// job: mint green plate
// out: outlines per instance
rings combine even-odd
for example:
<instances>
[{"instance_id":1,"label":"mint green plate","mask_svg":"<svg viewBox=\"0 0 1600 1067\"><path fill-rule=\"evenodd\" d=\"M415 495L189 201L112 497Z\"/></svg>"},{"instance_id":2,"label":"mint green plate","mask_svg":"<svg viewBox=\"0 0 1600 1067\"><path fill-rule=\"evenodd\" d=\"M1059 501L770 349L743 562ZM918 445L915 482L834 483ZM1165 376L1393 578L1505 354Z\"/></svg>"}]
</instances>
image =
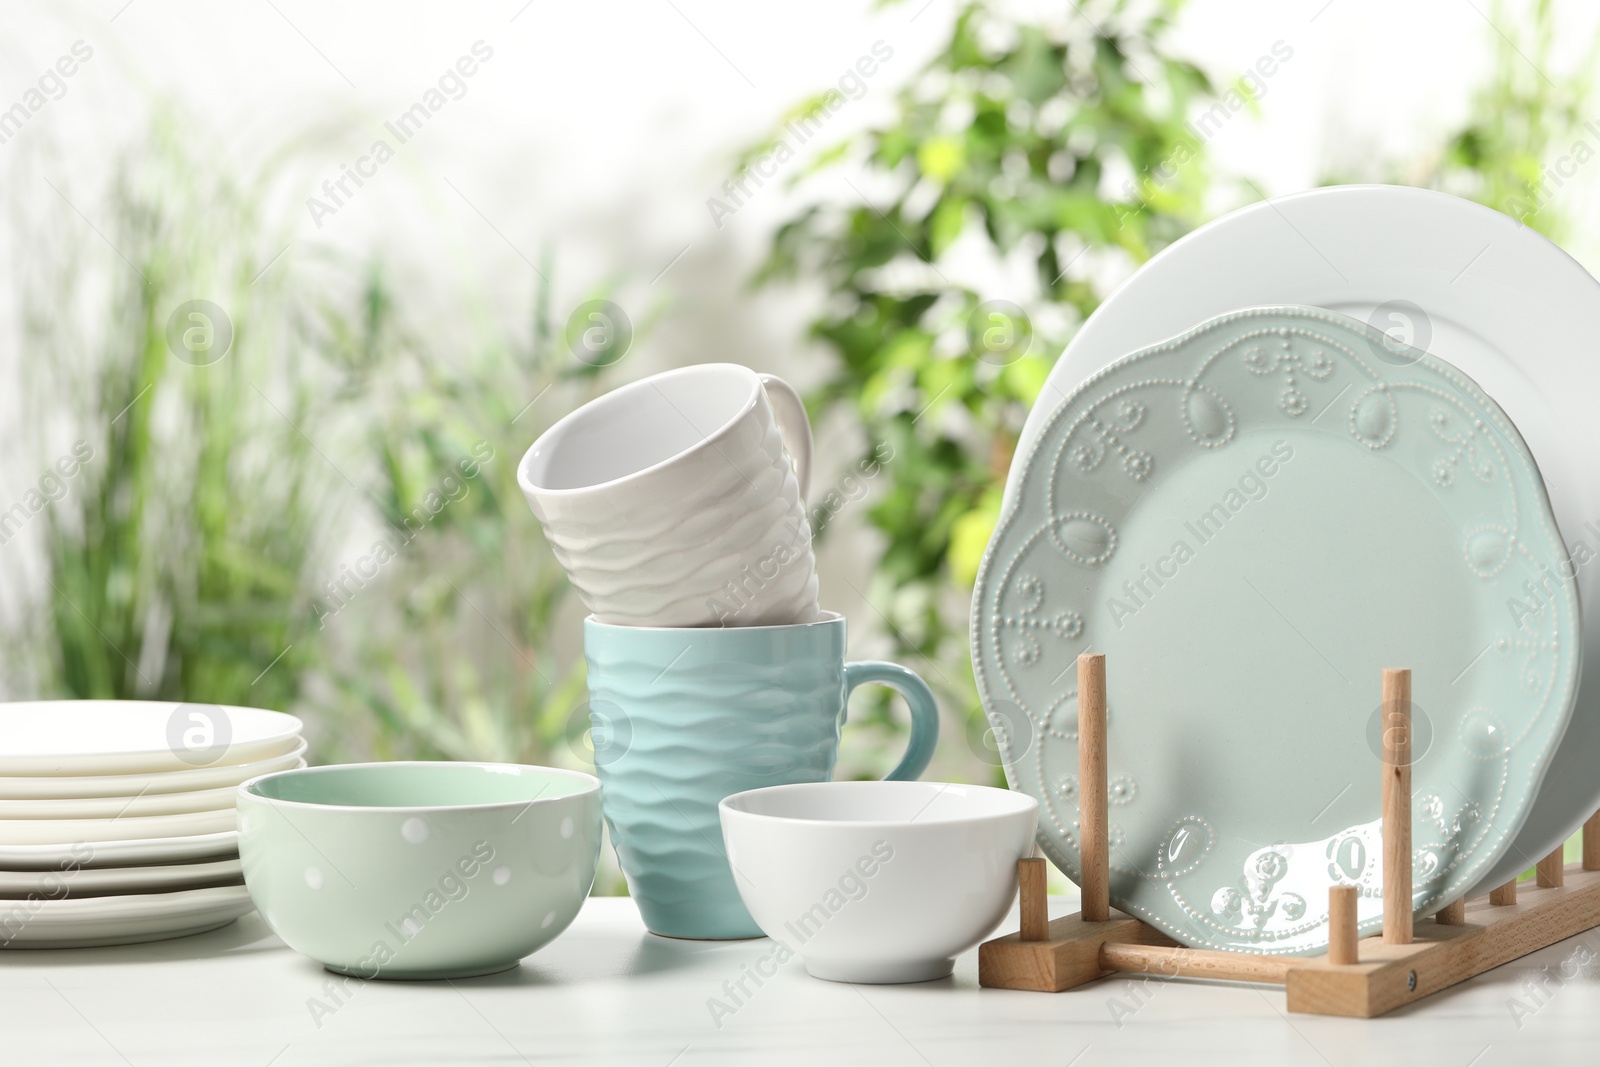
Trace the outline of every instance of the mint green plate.
<instances>
[{"instance_id":1,"label":"mint green plate","mask_svg":"<svg viewBox=\"0 0 1600 1067\"><path fill-rule=\"evenodd\" d=\"M1424 914L1463 894L1499 859L1526 816L1569 715L1580 668L1577 593L1538 470L1513 425L1484 393L1452 367L1343 316L1312 308L1273 307L1234 312L1104 369L1055 409L1024 462L1019 492L992 539L975 587L972 636L976 677L1013 786L1041 800L1040 844L1059 868L1078 879L1075 655L1089 649L1107 654L1112 904L1190 945L1260 953L1308 954L1325 948L1329 885L1358 885L1361 932L1381 926L1379 684L1383 666L1414 669L1414 906Z\"/></svg>"}]
</instances>

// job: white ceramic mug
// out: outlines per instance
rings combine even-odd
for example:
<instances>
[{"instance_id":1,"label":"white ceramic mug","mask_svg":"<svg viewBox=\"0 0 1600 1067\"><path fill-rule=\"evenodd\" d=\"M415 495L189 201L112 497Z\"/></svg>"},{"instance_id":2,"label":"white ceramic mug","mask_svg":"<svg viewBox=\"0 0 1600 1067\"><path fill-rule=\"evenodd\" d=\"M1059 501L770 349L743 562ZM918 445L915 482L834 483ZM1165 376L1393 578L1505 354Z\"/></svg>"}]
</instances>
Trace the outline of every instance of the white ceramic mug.
<instances>
[{"instance_id":1,"label":"white ceramic mug","mask_svg":"<svg viewBox=\"0 0 1600 1067\"><path fill-rule=\"evenodd\" d=\"M519 484L585 606L604 624L647 626L744 626L808 623L820 617L814 558L804 504L812 451L811 429L798 393L780 379L733 364L703 364L662 373L616 389L560 419L535 442L518 465Z\"/></svg>"}]
</instances>

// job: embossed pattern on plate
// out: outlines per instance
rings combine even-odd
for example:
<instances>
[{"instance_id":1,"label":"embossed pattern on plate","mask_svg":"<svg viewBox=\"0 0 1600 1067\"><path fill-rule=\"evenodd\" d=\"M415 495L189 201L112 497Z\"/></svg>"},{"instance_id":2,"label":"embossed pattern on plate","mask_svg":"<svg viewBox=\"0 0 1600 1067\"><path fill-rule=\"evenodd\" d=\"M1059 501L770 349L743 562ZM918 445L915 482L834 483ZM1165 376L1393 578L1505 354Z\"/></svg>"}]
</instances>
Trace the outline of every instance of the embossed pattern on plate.
<instances>
[{"instance_id":1,"label":"embossed pattern on plate","mask_svg":"<svg viewBox=\"0 0 1600 1067\"><path fill-rule=\"evenodd\" d=\"M1088 649L1107 653L1111 902L1191 945L1260 953L1308 954L1326 947L1328 885L1357 885L1362 933L1381 925L1379 668L1414 668L1414 906L1426 914L1460 895L1500 858L1525 817L1569 715L1580 669L1577 594L1538 471L1514 426L1473 382L1433 356L1396 345L1363 323L1320 309L1272 306L1231 313L1105 368L1054 410L1024 461L1019 491L991 541L974 591L972 639L975 674L1013 786L1041 800L1040 844L1059 868L1078 878L1075 654Z\"/></svg>"}]
</instances>

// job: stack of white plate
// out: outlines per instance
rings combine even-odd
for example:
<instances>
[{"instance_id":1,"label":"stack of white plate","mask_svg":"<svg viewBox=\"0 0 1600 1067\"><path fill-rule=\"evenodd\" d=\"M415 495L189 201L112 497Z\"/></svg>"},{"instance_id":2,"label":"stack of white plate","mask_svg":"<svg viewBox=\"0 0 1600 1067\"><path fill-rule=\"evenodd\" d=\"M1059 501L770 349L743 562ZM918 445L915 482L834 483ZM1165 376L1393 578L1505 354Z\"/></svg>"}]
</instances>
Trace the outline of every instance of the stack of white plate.
<instances>
[{"instance_id":1,"label":"stack of white plate","mask_svg":"<svg viewBox=\"0 0 1600 1067\"><path fill-rule=\"evenodd\" d=\"M242 878L237 847L235 786L259 774L305 766L301 721L290 714L239 707L123 701L61 701L0 704L0 948L41 948L121 944L183 936L219 927L252 910Z\"/></svg>"}]
</instances>

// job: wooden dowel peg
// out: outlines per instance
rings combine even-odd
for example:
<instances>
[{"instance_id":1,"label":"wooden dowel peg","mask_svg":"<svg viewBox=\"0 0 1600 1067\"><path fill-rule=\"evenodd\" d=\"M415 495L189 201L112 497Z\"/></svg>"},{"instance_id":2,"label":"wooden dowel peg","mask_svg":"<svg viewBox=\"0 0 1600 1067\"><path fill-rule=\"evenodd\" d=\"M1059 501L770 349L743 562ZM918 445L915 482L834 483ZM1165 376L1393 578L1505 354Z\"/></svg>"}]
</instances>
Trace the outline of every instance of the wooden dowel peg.
<instances>
[{"instance_id":1,"label":"wooden dowel peg","mask_svg":"<svg viewBox=\"0 0 1600 1067\"><path fill-rule=\"evenodd\" d=\"M1588 871L1600 870L1600 811L1585 822L1582 832L1582 869Z\"/></svg>"},{"instance_id":2,"label":"wooden dowel peg","mask_svg":"<svg viewBox=\"0 0 1600 1067\"><path fill-rule=\"evenodd\" d=\"M1100 922L1109 920L1109 866L1106 745L1106 690L1105 657L1103 653L1083 653L1078 658L1079 823L1081 878L1081 916L1084 921Z\"/></svg>"},{"instance_id":3,"label":"wooden dowel peg","mask_svg":"<svg viewBox=\"0 0 1600 1067\"><path fill-rule=\"evenodd\" d=\"M1504 884L1491 890L1489 897L1492 906L1507 906L1517 904L1517 880L1513 878Z\"/></svg>"},{"instance_id":4,"label":"wooden dowel peg","mask_svg":"<svg viewBox=\"0 0 1600 1067\"><path fill-rule=\"evenodd\" d=\"M1541 888L1560 887L1564 885L1564 844L1557 846L1555 850L1536 863L1536 885Z\"/></svg>"},{"instance_id":5,"label":"wooden dowel peg","mask_svg":"<svg viewBox=\"0 0 1600 1067\"><path fill-rule=\"evenodd\" d=\"M1023 941L1043 941L1048 939L1049 925L1047 906L1047 876L1046 861L1041 858L1029 858L1018 861L1019 884L1020 936Z\"/></svg>"},{"instance_id":6,"label":"wooden dowel peg","mask_svg":"<svg viewBox=\"0 0 1600 1067\"><path fill-rule=\"evenodd\" d=\"M1356 886L1340 885L1329 888L1329 945L1327 953L1328 962L1337 965L1355 964L1358 960L1357 916L1358 890Z\"/></svg>"},{"instance_id":7,"label":"wooden dowel peg","mask_svg":"<svg viewBox=\"0 0 1600 1067\"><path fill-rule=\"evenodd\" d=\"M1463 925L1465 921L1465 899L1457 899L1435 913L1435 922L1441 925Z\"/></svg>"},{"instance_id":8,"label":"wooden dowel peg","mask_svg":"<svg viewBox=\"0 0 1600 1067\"><path fill-rule=\"evenodd\" d=\"M1411 789L1411 670L1388 668L1382 674L1383 777L1382 802L1383 868L1383 892L1384 904L1382 939L1384 943L1402 945L1411 943L1413 935Z\"/></svg>"}]
</instances>

